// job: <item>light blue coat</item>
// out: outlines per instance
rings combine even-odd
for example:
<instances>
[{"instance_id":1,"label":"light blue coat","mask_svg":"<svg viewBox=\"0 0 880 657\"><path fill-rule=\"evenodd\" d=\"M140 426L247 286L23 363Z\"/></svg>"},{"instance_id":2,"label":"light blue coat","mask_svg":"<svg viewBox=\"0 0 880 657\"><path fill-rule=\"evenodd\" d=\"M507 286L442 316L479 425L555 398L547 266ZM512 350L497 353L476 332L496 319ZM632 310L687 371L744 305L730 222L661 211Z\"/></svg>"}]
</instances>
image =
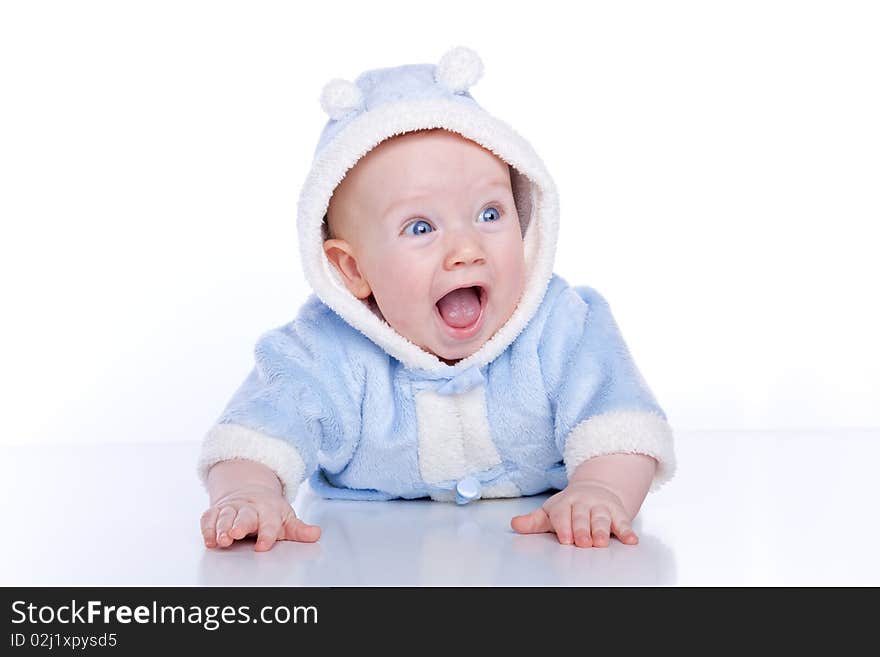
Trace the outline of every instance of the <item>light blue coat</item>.
<instances>
[{"instance_id":1,"label":"light blue coat","mask_svg":"<svg viewBox=\"0 0 880 657\"><path fill-rule=\"evenodd\" d=\"M227 435L242 445L259 441L281 441L289 448L275 454L275 459L301 459L301 467L289 468L250 450L245 456L264 461L279 473L290 500L304 477L324 497L370 500L429 497L447 501L455 499L456 485L464 479L477 480L480 497L529 495L566 487L568 475L582 460L602 453L639 452L652 455L660 462L653 488L671 477L674 466L672 438L663 412L636 367L605 299L591 287L573 287L554 273L537 312L513 342L490 363L481 368L473 366L451 376L405 367L311 294L293 322L263 334L255 346L255 366L218 419L213 438L222 442Z\"/></svg>"}]
</instances>

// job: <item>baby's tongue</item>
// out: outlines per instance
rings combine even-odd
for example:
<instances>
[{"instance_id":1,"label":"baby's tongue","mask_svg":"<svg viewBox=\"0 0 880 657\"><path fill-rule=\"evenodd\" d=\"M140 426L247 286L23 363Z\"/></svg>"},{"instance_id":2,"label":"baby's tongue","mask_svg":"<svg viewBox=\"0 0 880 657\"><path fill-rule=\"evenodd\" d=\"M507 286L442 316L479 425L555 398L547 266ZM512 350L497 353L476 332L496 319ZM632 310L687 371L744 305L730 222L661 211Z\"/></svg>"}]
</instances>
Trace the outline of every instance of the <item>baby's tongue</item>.
<instances>
[{"instance_id":1,"label":"baby's tongue","mask_svg":"<svg viewBox=\"0 0 880 657\"><path fill-rule=\"evenodd\" d=\"M454 290L446 295L437 302L438 309L444 320L451 326L460 328L472 325L480 314L480 302L476 288L461 288Z\"/></svg>"}]
</instances>

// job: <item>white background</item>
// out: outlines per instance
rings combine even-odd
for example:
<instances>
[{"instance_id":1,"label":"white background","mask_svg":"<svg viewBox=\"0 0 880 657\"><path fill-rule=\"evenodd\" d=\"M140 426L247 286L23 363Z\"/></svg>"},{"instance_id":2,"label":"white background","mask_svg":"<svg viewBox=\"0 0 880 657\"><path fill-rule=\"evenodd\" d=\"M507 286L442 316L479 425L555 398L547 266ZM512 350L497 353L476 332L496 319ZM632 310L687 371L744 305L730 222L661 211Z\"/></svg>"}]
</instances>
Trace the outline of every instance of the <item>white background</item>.
<instances>
[{"instance_id":1,"label":"white background","mask_svg":"<svg viewBox=\"0 0 880 657\"><path fill-rule=\"evenodd\" d=\"M669 2L613 3L445 1L430 14L413 2L326 3L178 2L7 2L0 5L0 261L4 315L0 329L4 427L0 442L199 440L252 366L252 346L261 332L291 320L310 291L302 276L296 241L296 201L325 117L316 99L328 79L353 78L367 68L436 62L454 44L475 48L485 63L485 77L471 90L477 101L533 142L557 182L561 199L561 234L555 270L570 283L592 285L608 299L637 362L676 429L795 429L880 426L877 227L880 213L880 8L871 2Z\"/></svg>"}]
</instances>

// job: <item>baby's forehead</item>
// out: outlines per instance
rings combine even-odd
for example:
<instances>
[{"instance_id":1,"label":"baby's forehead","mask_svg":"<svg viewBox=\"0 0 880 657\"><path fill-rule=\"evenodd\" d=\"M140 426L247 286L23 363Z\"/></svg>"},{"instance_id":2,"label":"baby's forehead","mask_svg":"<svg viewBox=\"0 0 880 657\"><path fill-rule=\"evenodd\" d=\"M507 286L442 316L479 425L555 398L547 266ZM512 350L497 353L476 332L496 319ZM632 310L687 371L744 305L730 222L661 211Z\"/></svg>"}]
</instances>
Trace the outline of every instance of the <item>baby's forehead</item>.
<instances>
[{"instance_id":1,"label":"baby's forehead","mask_svg":"<svg viewBox=\"0 0 880 657\"><path fill-rule=\"evenodd\" d=\"M374 213L385 214L384 210L396 203L418 196L427 197L448 192L453 189L472 189L476 192L495 183L511 189L513 177L512 167L505 161L478 143L452 131L435 128L396 134L382 141L360 158L347 172L334 191L328 209L332 222L341 229L354 208L370 208L372 212L360 214L358 220L362 226L369 218L378 220Z\"/></svg>"},{"instance_id":2,"label":"baby's forehead","mask_svg":"<svg viewBox=\"0 0 880 657\"><path fill-rule=\"evenodd\" d=\"M378 180L396 183L393 187L397 189L409 186L420 186L429 187L435 182L440 185L485 178L510 179L509 166L507 162L480 144L454 132L443 129L431 129L395 135L381 142L358 160L345 177L368 179L374 185ZM395 176L392 181L387 180L389 176Z\"/></svg>"}]
</instances>

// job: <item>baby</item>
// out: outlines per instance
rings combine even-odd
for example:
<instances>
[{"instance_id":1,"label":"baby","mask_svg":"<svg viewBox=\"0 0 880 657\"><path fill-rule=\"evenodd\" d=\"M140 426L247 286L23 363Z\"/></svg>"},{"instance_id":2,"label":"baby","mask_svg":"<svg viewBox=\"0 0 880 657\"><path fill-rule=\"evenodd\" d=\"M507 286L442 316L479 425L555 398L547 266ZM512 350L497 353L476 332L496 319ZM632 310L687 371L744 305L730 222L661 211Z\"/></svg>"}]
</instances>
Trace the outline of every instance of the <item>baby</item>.
<instances>
[{"instance_id":1,"label":"baby","mask_svg":"<svg viewBox=\"0 0 880 657\"><path fill-rule=\"evenodd\" d=\"M330 117L321 136L298 205L299 242L305 275L314 290L293 322L265 333L256 343L254 367L203 442L198 471L211 499L200 523L206 547L225 547L256 533L256 551L269 550L277 540L317 541L322 530L299 519L291 505L304 480L323 497L368 500L429 498L462 504L481 498L525 496L557 489L539 509L511 519L512 530L522 533L553 532L561 544L605 547L613 535L628 545L639 541L631 525L647 493L670 479L675 469L672 433L667 420L632 359L606 301L592 287L573 287L552 271L559 219L555 186L538 155L519 134L480 107L467 90L482 76L482 62L471 49L451 49L436 65L409 65L364 72L354 83L335 79L325 86L320 102Z\"/></svg>"}]
</instances>

